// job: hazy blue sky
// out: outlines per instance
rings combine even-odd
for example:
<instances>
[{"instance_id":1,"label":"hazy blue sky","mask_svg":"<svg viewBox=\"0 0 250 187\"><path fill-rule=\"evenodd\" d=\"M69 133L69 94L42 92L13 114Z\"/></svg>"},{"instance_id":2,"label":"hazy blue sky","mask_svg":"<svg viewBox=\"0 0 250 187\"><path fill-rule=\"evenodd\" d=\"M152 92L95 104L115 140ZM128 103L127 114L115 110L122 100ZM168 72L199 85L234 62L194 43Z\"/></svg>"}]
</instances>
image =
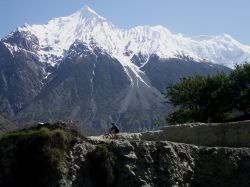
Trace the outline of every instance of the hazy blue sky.
<instances>
[{"instance_id":1,"label":"hazy blue sky","mask_svg":"<svg viewBox=\"0 0 250 187\"><path fill-rule=\"evenodd\" d=\"M110 20L113 24L122 28L127 28L138 25L156 25L160 24L166 27L171 31L175 33L181 33L187 36L206 35L214 35L223 33L227 33L244 44L250 44L250 0L0 0L0 39L18 26L25 24L23 23L35 24L33 23L43 24L53 17L66 16L80 9L85 5L89 6L101 15Z\"/></svg>"}]
</instances>

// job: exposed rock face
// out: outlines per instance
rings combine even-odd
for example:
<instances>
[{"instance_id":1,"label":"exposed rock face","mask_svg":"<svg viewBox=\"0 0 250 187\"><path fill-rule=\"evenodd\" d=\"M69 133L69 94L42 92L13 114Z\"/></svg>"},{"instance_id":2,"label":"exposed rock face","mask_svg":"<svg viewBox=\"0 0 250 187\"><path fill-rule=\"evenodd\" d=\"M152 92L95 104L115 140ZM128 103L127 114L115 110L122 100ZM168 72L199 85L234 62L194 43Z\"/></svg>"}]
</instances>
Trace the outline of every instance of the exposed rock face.
<instances>
[{"instance_id":1,"label":"exposed rock face","mask_svg":"<svg viewBox=\"0 0 250 187\"><path fill-rule=\"evenodd\" d=\"M203 146L209 146L216 147L214 146L227 147L250 147L250 121L242 121L240 122L221 123L207 124L201 123L185 124L174 126L168 126L163 128L159 131L134 134L135 135L129 138L151 141L166 141L183 142Z\"/></svg>"},{"instance_id":2,"label":"exposed rock face","mask_svg":"<svg viewBox=\"0 0 250 187\"><path fill-rule=\"evenodd\" d=\"M150 81L153 86L162 92L167 90L166 89L167 85L178 82L181 78L186 77L197 75L211 75L215 74L219 72L229 73L230 71L229 69L225 69L224 67L217 64L209 63L208 62L204 63L198 63L196 62L192 59L185 57L187 58L178 59L174 58L166 59L161 59L156 55L152 55L149 59L146 65L142 67L142 69L149 78Z\"/></svg>"},{"instance_id":3,"label":"exposed rock face","mask_svg":"<svg viewBox=\"0 0 250 187\"><path fill-rule=\"evenodd\" d=\"M41 80L43 76L43 71L42 64L39 59L36 53L38 42L37 38L29 33L17 31L12 35L8 38L2 39L0 42L0 109L1 113L5 114L8 118L13 119L14 116L38 94L41 89L42 85ZM11 50L7 47L14 43L15 43L15 47Z\"/></svg>"},{"instance_id":4,"label":"exposed rock face","mask_svg":"<svg viewBox=\"0 0 250 187\"><path fill-rule=\"evenodd\" d=\"M46 186L77 187L83 186L88 187L113 187L142 186L149 187L188 186L250 186L250 148L216 147L216 143L210 147L200 146L189 144L164 141L149 141L143 140L143 134L122 134L118 140L103 139L102 137L90 137L87 139L82 139L74 134L68 148L64 150L65 156L64 162L58 169L56 173L61 177ZM0 141L0 178L5 179L0 181L0 184L4 186L4 180L11 184L8 178L8 168L11 168L15 162L11 163L3 162L3 160L10 160L11 156L7 153L12 149L10 145L15 143L15 139L11 138ZM200 125L190 125L175 127L180 129L187 128L190 132L186 136L193 134L200 129L206 128L207 134L202 131L204 138L206 135L210 138L211 132L215 132L214 128L218 129L223 128L225 132L233 132L232 125L228 124L217 124L217 127L214 124ZM239 124L239 131L243 129L249 133L250 125L240 122ZM22 153L22 159L28 160L36 158L35 155ZM23 145L29 150L29 144L25 144L25 139L22 138ZM179 137L183 142L190 140L184 136ZM36 147L36 151L40 152L40 148L33 142L32 145ZM32 165L30 169L36 171L37 167ZM178 134L178 130L172 132L173 136ZM230 143L237 142L233 136ZM200 144L199 139L196 140L195 144ZM220 137L222 134L215 134L214 136ZM42 173L47 173L44 167ZM159 137L159 132L164 133L159 131L155 134ZM29 184L28 180L23 183ZM64 139L67 136L60 136ZM54 132L58 133L56 129ZM40 143L41 139L38 139ZM14 173L18 176L18 173Z\"/></svg>"},{"instance_id":5,"label":"exposed rock face","mask_svg":"<svg viewBox=\"0 0 250 187\"><path fill-rule=\"evenodd\" d=\"M199 147L192 145L178 143L164 142L144 142L140 141L136 142L122 141L113 141L106 144L108 148L114 155L117 159L114 165L105 169L104 169L104 173L109 173L110 176L114 176L109 184L113 184L111 186L155 186L159 187L168 186L250 186L249 176L250 178L250 148L219 148ZM95 146L88 150L87 151L85 146L79 144L74 147L73 155L74 159L79 161L76 167L74 164L74 170L76 174L72 186L80 186L84 183L84 186L109 186L104 184L111 178L105 178L97 183L99 179L91 179L91 175L89 165L93 164L82 154L78 155L81 149L88 153L84 155L89 155ZM103 172L96 167L95 176L98 176L98 172ZM106 165L110 163L104 160L103 163L107 162ZM68 184L66 180L64 184Z\"/></svg>"},{"instance_id":6,"label":"exposed rock face","mask_svg":"<svg viewBox=\"0 0 250 187\"><path fill-rule=\"evenodd\" d=\"M250 121L244 122L217 124L187 124L183 125L166 127L159 131L130 134L125 133L121 135L120 140L113 141L109 140L104 140L100 137L90 137L95 144L105 143L110 151L114 154L117 160L111 171L114 172L113 186L205 186L250 186L250 148L233 148L236 147L250 147L249 142L248 135L250 131ZM74 184L78 184L78 180L82 180L80 174ZM174 143L165 140L184 142L182 143ZM80 144L74 148L79 150ZM79 165L84 165L86 160ZM204 145L211 146L206 148Z\"/></svg>"}]
</instances>

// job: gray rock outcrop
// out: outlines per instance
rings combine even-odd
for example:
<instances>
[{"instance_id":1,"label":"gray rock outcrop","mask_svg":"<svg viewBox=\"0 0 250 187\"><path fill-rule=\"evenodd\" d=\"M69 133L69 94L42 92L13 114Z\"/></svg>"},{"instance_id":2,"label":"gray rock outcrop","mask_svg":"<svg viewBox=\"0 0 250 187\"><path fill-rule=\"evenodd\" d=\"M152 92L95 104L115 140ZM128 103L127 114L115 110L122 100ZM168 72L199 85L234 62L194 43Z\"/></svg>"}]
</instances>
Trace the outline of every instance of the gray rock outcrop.
<instances>
[{"instance_id":1,"label":"gray rock outcrop","mask_svg":"<svg viewBox=\"0 0 250 187\"><path fill-rule=\"evenodd\" d=\"M186 124L174 126L168 126L163 128L159 131L153 132L146 132L136 136L142 140L155 141L170 141L179 142L197 145L215 147L250 147L250 121L243 121L239 122L221 123L204 124L202 123Z\"/></svg>"},{"instance_id":2,"label":"gray rock outcrop","mask_svg":"<svg viewBox=\"0 0 250 187\"><path fill-rule=\"evenodd\" d=\"M177 186L250 186L250 148L228 148L208 147L191 145L179 143L175 143L166 141L159 142L147 141L118 141L113 141L95 142L95 146L91 147L91 149L87 150L81 144L77 144L72 155L79 162L74 167L74 180L70 182L71 186L115 186L119 187L132 186L158 187ZM98 174L102 173L101 169L96 168L94 178L91 178L90 167L92 164L86 155L90 154L95 151L96 146L104 143L117 160L112 167L108 167L104 169L104 173L109 173L109 176L114 176L109 184L111 185L105 185L109 177L103 178L102 181L98 180ZM79 154L79 150L84 149L85 154Z\"/></svg>"},{"instance_id":3,"label":"gray rock outcrop","mask_svg":"<svg viewBox=\"0 0 250 187\"><path fill-rule=\"evenodd\" d=\"M225 124L189 124L172 127L166 127L159 131L140 133L122 133L117 140L103 138L102 136L85 138L79 135L74 131L71 132L66 129L38 129L36 136L31 136L35 131L27 131L25 136L23 131L12 134L0 140L0 186L14 187L19 185L12 185L17 181L28 186L34 186L67 187L125 187L129 186L134 187L148 187L203 186L220 186L218 187L250 186L250 149L247 145L249 129L249 121ZM45 162L47 159L54 161L61 160L60 164L55 165ZM44 182L44 184L37 183L36 178ZM46 144L49 151L43 152ZM45 156L38 159L40 154ZM41 133L48 133L42 136ZM57 155L58 150L61 156ZM29 162L34 163L29 166ZM50 173L52 168L54 173ZM53 156L49 157L48 153Z\"/></svg>"}]
</instances>

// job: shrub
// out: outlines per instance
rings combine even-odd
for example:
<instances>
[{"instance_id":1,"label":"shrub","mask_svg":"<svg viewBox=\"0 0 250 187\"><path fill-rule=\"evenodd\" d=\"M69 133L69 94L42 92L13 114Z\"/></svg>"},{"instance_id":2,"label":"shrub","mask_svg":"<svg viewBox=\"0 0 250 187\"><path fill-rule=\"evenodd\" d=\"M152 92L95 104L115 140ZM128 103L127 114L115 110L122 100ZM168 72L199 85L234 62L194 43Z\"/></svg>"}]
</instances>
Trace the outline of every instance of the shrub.
<instances>
[{"instance_id":1,"label":"shrub","mask_svg":"<svg viewBox=\"0 0 250 187\"><path fill-rule=\"evenodd\" d=\"M9 186L13 187L18 186L56 186L58 181L61 177L61 172L60 168L64 166L65 160L64 154L67 149L72 138L69 132L62 129L55 129L41 128L39 129L27 129L19 131L3 134L0 140L0 155L3 157L0 161L0 186Z\"/></svg>"}]
</instances>

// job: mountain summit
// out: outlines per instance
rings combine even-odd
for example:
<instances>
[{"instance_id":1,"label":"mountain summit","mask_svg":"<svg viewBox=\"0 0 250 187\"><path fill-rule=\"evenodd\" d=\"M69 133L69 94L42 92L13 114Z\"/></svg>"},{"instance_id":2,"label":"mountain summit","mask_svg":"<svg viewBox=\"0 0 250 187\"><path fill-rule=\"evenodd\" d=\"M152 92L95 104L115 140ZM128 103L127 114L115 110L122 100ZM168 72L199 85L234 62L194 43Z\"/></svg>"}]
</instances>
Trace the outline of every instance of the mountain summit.
<instances>
[{"instance_id":1,"label":"mountain summit","mask_svg":"<svg viewBox=\"0 0 250 187\"><path fill-rule=\"evenodd\" d=\"M101 20L106 20L105 18L99 15L92 9L88 6L84 6L81 10L76 13L80 13L81 17L84 18L88 18L86 19L91 18L97 18Z\"/></svg>"},{"instance_id":2,"label":"mountain summit","mask_svg":"<svg viewBox=\"0 0 250 187\"><path fill-rule=\"evenodd\" d=\"M49 56L54 55L62 58L64 50L68 50L70 46L76 39L88 43L93 40L109 53L116 57L121 57L125 52L130 58L135 54L139 53L148 56L155 54L163 58L169 58L181 56L187 56L199 61L207 61L228 66L229 67L233 67L235 63L241 63L250 59L250 47L239 43L230 36L226 34L212 37L207 37L200 40L196 39L200 37L185 37L180 34L174 34L162 26L140 26L126 30L115 27L106 19L87 6L85 6L80 10L67 17L64 17L53 19L45 25L29 25L19 28L21 30L30 32L38 38L40 46L40 54L49 55ZM49 50L44 51L44 48Z\"/></svg>"},{"instance_id":3,"label":"mountain summit","mask_svg":"<svg viewBox=\"0 0 250 187\"><path fill-rule=\"evenodd\" d=\"M176 82L181 78L187 76L192 76L197 74L206 75L215 73L219 71L230 72L229 67L233 67L235 63L240 63L250 59L250 47L242 44L225 34L213 37L185 37L180 34L173 34L166 28L162 26L138 26L127 30L118 28L109 21L88 7L84 8L66 17L56 18L43 25L25 25L18 28L0 41L0 111L10 119L19 122L28 122L54 120L63 120L72 119L80 122L82 126L94 131L106 129L112 121L118 121L122 123L122 130L137 131L155 128L153 123L163 119L165 114L170 108L165 105L161 92L166 91L166 86L171 83Z\"/></svg>"}]
</instances>

